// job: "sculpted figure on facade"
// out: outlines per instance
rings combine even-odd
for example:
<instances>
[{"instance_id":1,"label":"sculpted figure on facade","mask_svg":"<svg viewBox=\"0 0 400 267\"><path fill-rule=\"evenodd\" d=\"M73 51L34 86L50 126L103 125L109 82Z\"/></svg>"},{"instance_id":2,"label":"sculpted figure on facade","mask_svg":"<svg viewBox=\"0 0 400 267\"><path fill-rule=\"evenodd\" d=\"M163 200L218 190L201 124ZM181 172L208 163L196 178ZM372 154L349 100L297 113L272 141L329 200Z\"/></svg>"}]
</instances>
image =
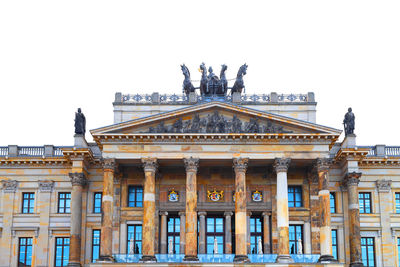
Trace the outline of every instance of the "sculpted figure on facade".
<instances>
[{"instance_id":1,"label":"sculpted figure on facade","mask_svg":"<svg viewBox=\"0 0 400 267\"><path fill-rule=\"evenodd\" d=\"M86 131L86 120L84 115L81 111L81 108L78 108L78 110L75 114L75 134L79 134L84 135Z\"/></svg>"},{"instance_id":2,"label":"sculpted figure on facade","mask_svg":"<svg viewBox=\"0 0 400 267\"><path fill-rule=\"evenodd\" d=\"M353 112L352 113L352 108L348 108L348 112L346 113L343 121L345 134L346 136L350 134L354 134L355 124L355 116Z\"/></svg>"}]
</instances>

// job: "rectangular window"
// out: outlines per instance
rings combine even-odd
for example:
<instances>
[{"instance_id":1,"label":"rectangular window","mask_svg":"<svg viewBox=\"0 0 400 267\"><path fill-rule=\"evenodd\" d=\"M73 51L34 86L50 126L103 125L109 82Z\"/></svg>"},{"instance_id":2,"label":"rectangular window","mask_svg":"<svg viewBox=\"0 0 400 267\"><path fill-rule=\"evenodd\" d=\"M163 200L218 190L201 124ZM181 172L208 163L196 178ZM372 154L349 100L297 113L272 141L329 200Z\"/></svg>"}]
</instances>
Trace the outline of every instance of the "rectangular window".
<instances>
[{"instance_id":1,"label":"rectangular window","mask_svg":"<svg viewBox=\"0 0 400 267\"><path fill-rule=\"evenodd\" d=\"M302 225L289 225L289 242L290 254L300 254L298 250L299 249L298 244L300 242L303 248L303 238ZM302 248L301 254L305 253L304 252L304 248L303 250Z\"/></svg>"},{"instance_id":2,"label":"rectangular window","mask_svg":"<svg viewBox=\"0 0 400 267\"><path fill-rule=\"evenodd\" d=\"M400 267L400 237L398 237L397 240L398 256L398 263Z\"/></svg>"},{"instance_id":3,"label":"rectangular window","mask_svg":"<svg viewBox=\"0 0 400 267\"><path fill-rule=\"evenodd\" d=\"M375 267L375 253L374 246L375 248L374 241L374 237L362 237L361 240L361 244L362 260L365 267Z\"/></svg>"},{"instance_id":4,"label":"rectangular window","mask_svg":"<svg viewBox=\"0 0 400 267\"><path fill-rule=\"evenodd\" d=\"M69 193L64 192L60 192L58 196L58 213L70 213L70 207L71 197L71 193L67 192Z\"/></svg>"},{"instance_id":5,"label":"rectangular window","mask_svg":"<svg viewBox=\"0 0 400 267\"><path fill-rule=\"evenodd\" d=\"M169 247L172 240L173 252L175 254L179 254L180 252L180 218L178 217L168 217L167 234L167 242L168 246L167 251L169 251Z\"/></svg>"},{"instance_id":6,"label":"rectangular window","mask_svg":"<svg viewBox=\"0 0 400 267\"><path fill-rule=\"evenodd\" d=\"M128 207L143 207L143 187L141 186L129 186L128 191Z\"/></svg>"},{"instance_id":7,"label":"rectangular window","mask_svg":"<svg viewBox=\"0 0 400 267\"><path fill-rule=\"evenodd\" d=\"M96 192L94 193L93 208L93 213L101 213L102 205L102 193L100 192Z\"/></svg>"},{"instance_id":8,"label":"rectangular window","mask_svg":"<svg viewBox=\"0 0 400 267\"><path fill-rule=\"evenodd\" d=\"M300 186L288 186L288 206L291 207L302 207L302 187Z\"/></svg>"},{"instance_id":9,"label":"rectangular window","mask_svg":"<svg viewBox=\"0 0 400 267\"><path fill-rule=\"evenodd\" d=\"M258 254L258 240L261 239L261 244L263 244L262 236L263 236L262 224L262 220L261 217L255 216L254 217L250 217L250 238L251 254Z\"/></svg>"},{"instance_id":10,"label":"rectangular window","mask_svg":"<svg viewBox=\"0 0 400 267\"><path fill-rule=\"evenodd\" d=\"M141 254L142 250L142 225L128 225L127 241L128 246L127 246L129 254Z\"/></svg>"},{"instance_id":11,"label":"rectangular window","mask_svg":"<svg viewBox=\"0 0 400 267\"><path fill-rule=\"evenodd\" d=\"M335 192L330 192L330 212L332 213L336 213L336 196Z\"/></svg>"},{"instance_id":12,"label":"rectangular window","mask_svg":"<svg viewBox=\"0 0 400 267\"><path fill-rule=\"evenodd\" d=\"M56 238L55 257L55 266L58 267L63 266L67 266L69 261L69 248L70 238L68 237L58 237Z\"/></svg>"},{"instance_id":13,"label":"rectangular window","mask_svg":"<svg viewBox=\"0 0 400 267\"><path fill-rule=\"evenodd\" d=\"M34 213L34 203L35 193L23 193L22 196L22 213Z\"/></svg>"},{"instance_id":14,"label":"rectangular window","mask_svg":"<svg viewBox=\"0 0 400 267\"><path fill-rule=\"evenodd\" d=\"M22 237L20 239L19 237L19 241L18 260L18 266L32 266L32 238Z\"/></svg>"},{"instance_id":15,"label":"rectangular window","mask_svg":"<svg viewBox=\"0 0 400 267\"><path fill-rule=\"evenodd\" d=\"M359 209L360 213L372 213L371 206L371 193L361 192L359 192Z\"/></svg>"},{"instance_id":16,"label":"rectangular window","mask_svg":"<svg viewBox=\"0 0 400 267\"><path fill-rule=\"evenodd\" d=\"M396 211L396 213L400 213L400 192L396 192L395 195Z\"/></svg>"},{"instance_id":17,"label":"rectangular window","mask_svg":"<svg viewBox=\"0 0 400 267\"><path fill-rule=\"evenodd\" d=\"M207 217L206 220L206 253L209 254L223 254L224 252L225 235L224 228L224 218L222 217ZM215 241L217 244L217 251L215 251Z\"/></svg>"},{"instance_id":18,"label":"rectangular window","mask_svg":"<svg viewBox=\"0 0 400 267\"><path fill-rule=\"evenodd\" d=\"M332 229L332 254L335 259L338 259L338 250L337 235L337 231L336 229Z\"/></svg>"},{"instance_id":19,"label":"rectangular window","mask_svg":"<svg viewBox=\"0 0 400 267\"><path fill-rule=\"evenodd\" d=\"M93 229L92 236L92 261L94 264L99 257L100 251L100 243L101 231L97 229Z\"/></svg>"}]
</instances>

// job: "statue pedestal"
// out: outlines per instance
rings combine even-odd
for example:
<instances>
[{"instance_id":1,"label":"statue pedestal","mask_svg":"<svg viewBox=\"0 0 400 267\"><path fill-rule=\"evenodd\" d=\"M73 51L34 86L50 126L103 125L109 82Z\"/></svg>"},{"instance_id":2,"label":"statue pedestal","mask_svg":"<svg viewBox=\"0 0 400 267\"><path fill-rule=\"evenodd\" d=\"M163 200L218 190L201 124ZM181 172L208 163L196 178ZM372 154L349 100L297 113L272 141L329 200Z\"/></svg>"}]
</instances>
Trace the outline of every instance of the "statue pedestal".
<instances>
[{"instance_id":1,"label":"statue pedestal","mask_svg":"<svg viewBox=\"0 0 400 267\"><path fill-rule=\"evenodd\" d=\"M354 134L348 134L345 138L342 143L342 148L355 148L356 146L356 135Z\"/></svg>"},{"instance_id":2,"label":"statue pedestal","mask_svg":"<svg viewBox=\"0 0 400 267\"><path fill-rule=\"evenodd\" d=\"M235 103L241 103L241 93L237 92L234 92L232 95L232 102Z\"/></svg>"},{"instance_id":3,"label":"statue pedestal","mask_svg":"<svg viewBox=\"0 0 400 267\"><path fill-rule=\"evenodd\" d=\"M75 134L74 137L74 147L81 148L88 148L88 144L86 140L84 135L82 134Z\"/></svg>"},{"instance_id":4,"label":"statue pedestal","mask_svg":"<svg viewBox=\"0 0 400 267\"><path fill-rule=\"evenodd\" d=\"M190 92L188 96L188 100L190 104L198 103L197 102L197 96L195 92Z\"/></svg>"}]
</instances>

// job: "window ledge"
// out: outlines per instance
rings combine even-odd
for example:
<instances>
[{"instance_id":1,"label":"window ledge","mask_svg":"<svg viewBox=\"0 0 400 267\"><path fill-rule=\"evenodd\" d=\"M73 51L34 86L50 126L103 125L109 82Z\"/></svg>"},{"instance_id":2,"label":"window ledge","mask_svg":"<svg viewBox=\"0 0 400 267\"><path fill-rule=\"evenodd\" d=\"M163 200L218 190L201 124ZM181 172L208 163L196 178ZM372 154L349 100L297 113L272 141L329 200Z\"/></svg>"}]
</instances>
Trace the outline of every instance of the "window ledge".
<instances>
[{"instance_id":1,"label":"window ledge","mask_svg":"<svg viewBox=\"0 0 400 267\"><path fill-rule=\"evenodd\" d=\"M143 207L121 207L121 211L142 211L143 209Z\"/></svg>"}]
</instances>

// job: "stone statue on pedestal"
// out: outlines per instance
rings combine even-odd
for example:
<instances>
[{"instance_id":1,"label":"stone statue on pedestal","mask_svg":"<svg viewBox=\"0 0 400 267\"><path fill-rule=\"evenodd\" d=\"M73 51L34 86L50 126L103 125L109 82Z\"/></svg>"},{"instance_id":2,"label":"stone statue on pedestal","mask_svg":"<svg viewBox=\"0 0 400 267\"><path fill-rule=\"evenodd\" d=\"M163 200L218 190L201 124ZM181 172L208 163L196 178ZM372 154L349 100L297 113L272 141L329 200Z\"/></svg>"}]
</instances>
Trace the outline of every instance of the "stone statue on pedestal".
<instances>
[{"instance_id":1,"label":"stone statue on pedestal","mask_svg":"<svg viewBox=\"0 0 400 267\"><path fill-rule=\"evenodd\" d=\"M352 108L348 108L348 112L345 115L343 122L344 125L345 135L346 136L350 134L354 134L355 124L355 116L353 112L352 113Z\"/></svg>"},{"instance_id":2,"label":"stone statue on pedestal","mask_svg":"<svg viewBox=\"0 0 400 267\"><path fill-rule=\"evenodd\" d=\"M258 248L258 254L263 254L262 246L262 242L261 238L258 238L258 246L257 244Z\"/></svg>"},{"instance_id":3,"label":"stone statue on pedestal","mask_svg":"<svg viewBox=\"0 0 400 267\"><path fill-rule=\"evenodd\" d=\"M302 241L301 239L298 239L297 244L297 254L303 254Z\"/></svg>"},{"instance_id":4,"label":"stone statue on pedestal","mask_svg":"<svg viewBox=\"0 0 400 267\"><path fill-rule=\"evenodd\" d=\"M84 115L81 111L81 108L78 108L78 110L75 114L75 134L79 134L84 135L86 131L86 120Z\"/></svg>"}]
</instances>

